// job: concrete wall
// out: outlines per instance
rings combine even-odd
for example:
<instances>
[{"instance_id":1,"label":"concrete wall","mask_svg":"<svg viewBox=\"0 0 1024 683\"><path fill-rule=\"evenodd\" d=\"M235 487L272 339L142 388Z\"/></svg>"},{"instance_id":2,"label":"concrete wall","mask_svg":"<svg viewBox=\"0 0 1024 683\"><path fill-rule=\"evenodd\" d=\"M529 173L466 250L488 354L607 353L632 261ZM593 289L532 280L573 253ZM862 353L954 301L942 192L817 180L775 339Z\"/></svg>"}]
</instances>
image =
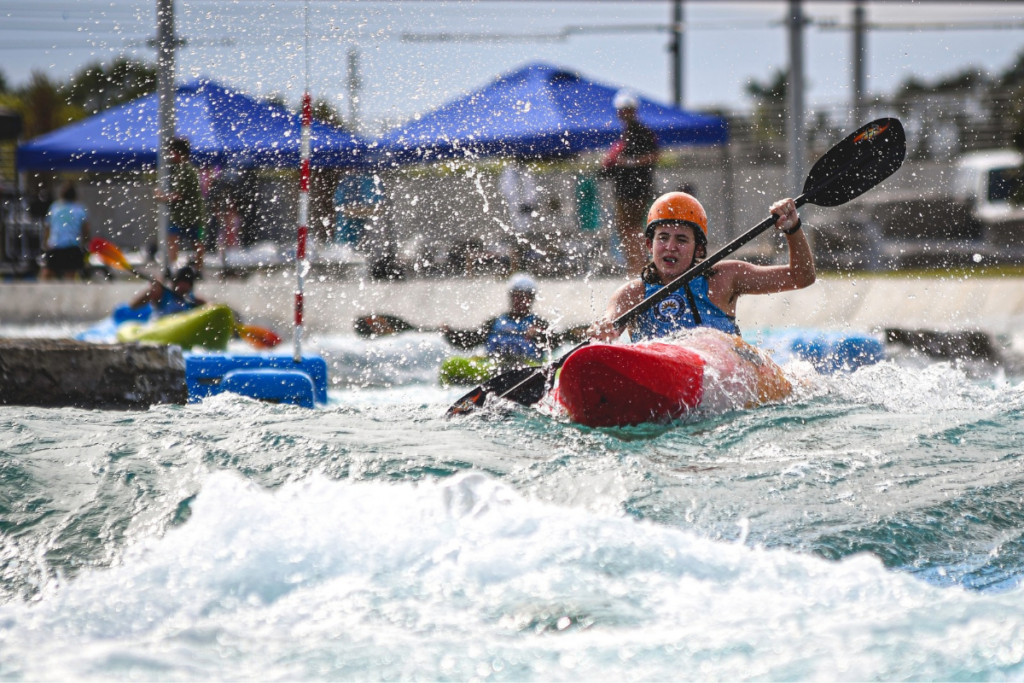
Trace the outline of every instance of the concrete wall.
<instances>
[{"instance_id":1,"label":"concrete wall","mask_svg":"<svg viewBox=\"0 0 1024 683\"><path fill-rule=\"evenodd\" d=\"M1024 332L1024 278L958 278L828 277L804 291L761 297L744 297L739 306L739 321L744 330L765 326L805 326L867 330L885 327L907 327L944 330L977 328L994 333ZM414 324L466 326L477 324L504 308L507 298L504 283L472 279L414 281L389 284L362 282L310 281L307 290L307 325L314 333L350 333L354 317L369 312L385 312L402 316ZM124 302L141 289L137 284L0 284L0 325L94 321L106 316L116 303ZM201 282L199 292L208 299L229 304L252 322L272 325L284 333L291 324L294 278L291 272L276 276L253 278L245 282ZM615 279L541 281L537 310L560 328L589 321L601 314L611 293L624 281Z\"/></svg>"}]
</instances>

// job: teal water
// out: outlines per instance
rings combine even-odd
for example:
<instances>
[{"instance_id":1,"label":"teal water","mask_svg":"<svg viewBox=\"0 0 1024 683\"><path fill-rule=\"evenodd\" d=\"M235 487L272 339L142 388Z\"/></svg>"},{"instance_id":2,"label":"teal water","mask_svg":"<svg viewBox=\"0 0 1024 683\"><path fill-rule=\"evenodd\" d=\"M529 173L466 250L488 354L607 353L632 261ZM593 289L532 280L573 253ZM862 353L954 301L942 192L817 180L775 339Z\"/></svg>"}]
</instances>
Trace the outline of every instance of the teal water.
<instances>
[{"instance_id":1,"label":"teal water","mask_svg":"<svg viewBox=\"0 0 1024 683\"><path fill-rule=\"evenodd\" d=\"M323 341L320 350L349 369L325 408L311 411L221 395L200 405L158 407L138 413L16 408L0 410L0 678L573 680L588 679L1020 679L1024 673L1024 385L997 375L970 378L955 366L881 364L847 376L819 378L794 368L806 382L787 404L660 425L592 431L529 410L501 408L453 422L441 416L457 393L427 383L439 348L423 340L406 347Z\"/></svg>"}]
</instances>

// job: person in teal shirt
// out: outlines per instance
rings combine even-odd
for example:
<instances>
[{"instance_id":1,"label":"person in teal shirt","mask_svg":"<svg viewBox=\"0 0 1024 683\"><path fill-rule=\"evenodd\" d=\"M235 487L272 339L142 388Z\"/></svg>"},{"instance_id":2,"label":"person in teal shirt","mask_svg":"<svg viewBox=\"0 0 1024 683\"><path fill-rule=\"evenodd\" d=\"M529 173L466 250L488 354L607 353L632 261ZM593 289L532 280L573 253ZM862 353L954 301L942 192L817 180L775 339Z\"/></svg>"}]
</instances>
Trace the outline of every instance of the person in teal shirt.
<instances>
[{"instance_id":1,"label":"person in teal shirt","mask_svg":"<svg viewBox=\"0 0 1024 683\"><path fill-rule=\"evenodd\" d=\"M77 200L77 193L74 183L67 181L61 187L58 200L51 204L45 222L43 265L40 277L44 280L72 278L77 275L84 274L85 253L83 247L89 236L89 228L86 209Z\"/></svg>"}]
</instances>

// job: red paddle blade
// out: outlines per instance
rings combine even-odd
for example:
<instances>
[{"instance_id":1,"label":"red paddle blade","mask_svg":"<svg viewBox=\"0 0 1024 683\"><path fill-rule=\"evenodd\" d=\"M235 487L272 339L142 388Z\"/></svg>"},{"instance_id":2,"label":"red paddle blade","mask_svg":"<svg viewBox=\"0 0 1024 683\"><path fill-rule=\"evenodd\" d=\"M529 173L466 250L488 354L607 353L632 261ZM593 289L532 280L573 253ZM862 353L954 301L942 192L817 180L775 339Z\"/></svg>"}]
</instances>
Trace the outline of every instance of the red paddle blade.
<instances>
[{"instance_id":1,"label":"red paddle blade","mask_svg":"<svg viewBox=\"0 0 1024 683\"><path fill-rule=\"evenodd\" d=\"M100 237L95 237L90 242L88 246L89 252L97 255L106 265L120 269L130 271L132 268L119 248L112 243Z\"/></svg>"},{"instance_id":2,"label":"red paddle blade","mask_svg":"<svg viewBox=\"0 0 1024 683\"><path fill-rule=\"evenodd\" d=\"M282 339L278 334L269 329L253 325L246 325L240 324L235 327L239 336L257 348L272 348L281 343Z\"/></svg>"}]
</instances>

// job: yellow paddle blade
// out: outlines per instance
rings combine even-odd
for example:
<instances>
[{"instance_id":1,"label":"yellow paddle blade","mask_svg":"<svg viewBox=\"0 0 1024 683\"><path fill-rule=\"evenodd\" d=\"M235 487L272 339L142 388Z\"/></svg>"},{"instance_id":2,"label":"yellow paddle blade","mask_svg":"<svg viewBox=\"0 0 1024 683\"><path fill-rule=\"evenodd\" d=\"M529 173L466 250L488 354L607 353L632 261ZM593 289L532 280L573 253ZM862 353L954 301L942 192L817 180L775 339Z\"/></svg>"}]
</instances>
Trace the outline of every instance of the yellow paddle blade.
<instances>
[{"instance_id":1,"label":"yellow paddle blade","mask_svg":"<svg viewBox=\"0 0 1024 683\"><path fill-rule=\"evenodd\" d=\"M240 337L254 346L258 348L273 348L282 342L281 337L269 329L253 325L237 324L235 329Z\"/></svg>"},{"instance_id":2,"label":"yellow paddle blade","mask_svg":"<svg viewBox=\"0 0 1024 683\"><path fill-rule=\"evenodd\" d=\"M130 271L134 270L118 247L112 243L100 237L95 237L90 242L88 248L89 252L97 255L106 265L123 270Z\"/></svg>"}]
</instances>

